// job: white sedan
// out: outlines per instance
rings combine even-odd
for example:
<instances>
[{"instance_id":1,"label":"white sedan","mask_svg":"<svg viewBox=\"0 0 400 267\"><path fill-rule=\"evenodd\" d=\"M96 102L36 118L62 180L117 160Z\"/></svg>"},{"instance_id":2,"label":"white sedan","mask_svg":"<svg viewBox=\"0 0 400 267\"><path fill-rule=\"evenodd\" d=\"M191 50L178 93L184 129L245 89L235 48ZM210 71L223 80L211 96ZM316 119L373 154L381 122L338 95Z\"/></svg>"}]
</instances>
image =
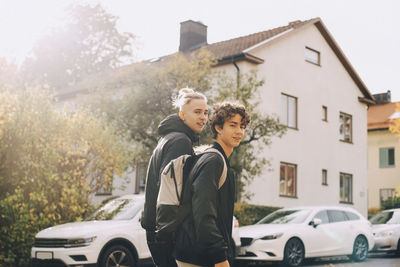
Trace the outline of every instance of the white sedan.
<instances>
[{"instance_id":1,"label":"white sedan","mask_svg":"<svg viewBox=\"0 0 400 267\"><path fill-rule=\"evenodd\" d=\"M301 207L297 208L289 208L277 210L264 218L254 225L240 227L239 231L241 238L241 249L239 254L236 259L241 262L252 261L283 261L284 266L300 266L304 258L310 258L328 256L347 255L351 255L355 261L364 261L367 257L369 250L373 248L374 242L371 225L364 217L352 208L338 207Z\"/></svg>"},{"instance_id":2,"label":"white sedan","mask_svg":"<svg viewBox=\"0 0 400 267\"><path fill-rule=\"evenodd\" d=\"M373 227L373 233L375 241L375 245L372 251L378 251L382 252L384 251L389 252L394 251L398 254L400 254L400 209L392 209L390 210L385 210L381 212L370 218L370 222L372 223Z\"/></svg>"}]
</instances>

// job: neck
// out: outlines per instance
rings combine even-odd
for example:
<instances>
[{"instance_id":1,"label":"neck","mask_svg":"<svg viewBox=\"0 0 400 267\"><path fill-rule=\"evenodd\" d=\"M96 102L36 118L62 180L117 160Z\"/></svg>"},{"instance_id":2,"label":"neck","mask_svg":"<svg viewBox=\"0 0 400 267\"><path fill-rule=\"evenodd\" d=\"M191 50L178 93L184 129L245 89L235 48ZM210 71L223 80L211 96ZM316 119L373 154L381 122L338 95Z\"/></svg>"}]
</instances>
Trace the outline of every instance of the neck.
<instances>
[{"instance_id":1,"label":"neck","mask_svg":"<svg viewBox=\"0 0 400 267\"><path fill-rule=\"evenodd\" d=\"M233 151L233 147L228 146L224 143L217 139L216 138L216 142L221 146L224 151L225 154L227 158L229 158Z\"/></svg>"}]
</instances>

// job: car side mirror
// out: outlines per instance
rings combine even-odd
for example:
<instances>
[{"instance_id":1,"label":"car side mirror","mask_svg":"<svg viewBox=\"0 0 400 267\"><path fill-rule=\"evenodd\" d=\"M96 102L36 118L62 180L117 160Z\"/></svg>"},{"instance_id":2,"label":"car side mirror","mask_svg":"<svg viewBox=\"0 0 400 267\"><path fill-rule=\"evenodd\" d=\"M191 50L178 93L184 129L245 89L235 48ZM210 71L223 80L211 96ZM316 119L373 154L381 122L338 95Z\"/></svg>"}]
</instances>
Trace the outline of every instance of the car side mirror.
<instances>
[{"instance_id":1,"label":"car side mirror","mask_svg":"<svg viewBox=\"0 0 400 267\"><path fill-rule=\"evenodd\" d=\"M318 218L315 218L311 221L310 221L309 225L313 226L315 228L322 223L322 220Z\"/></svg>"}]
</instances>

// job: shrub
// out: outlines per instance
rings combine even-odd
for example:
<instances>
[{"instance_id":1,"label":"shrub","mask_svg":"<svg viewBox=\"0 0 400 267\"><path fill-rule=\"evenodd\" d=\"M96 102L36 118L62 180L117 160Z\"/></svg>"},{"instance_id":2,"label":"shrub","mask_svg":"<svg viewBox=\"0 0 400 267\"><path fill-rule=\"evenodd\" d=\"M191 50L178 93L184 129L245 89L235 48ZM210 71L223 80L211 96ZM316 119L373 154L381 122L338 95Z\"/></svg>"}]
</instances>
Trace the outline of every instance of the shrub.
<instances>
[{"instance_id":1,"label":"shrub","mask_svg":"<svg viewBox=\"0 0 400 267\"><path fill-rule=\"evenodd\" d=\"M0 253L0 266L27 266L30 259L30 249L34 241L35 234L40 230L58 224L81 220L90 209L88 202L89 195L101 186L112 184L113 173L121 175L130 159L129 147L115 132L111 126L87 112L77 110L73 115L56 111L52 104L52 100L41 91L37 90L28 90L20 93L0 92Z\"/></svg>"},{"instance_id":2,"label":"shrub","mask_svg":"<svg viewBox=\"0 0 400 267\"><path fill-rule=\"evenodd\" d=\"M392 209L396 208L400 208L400 197L391 197L386 200L382 202L381 206L381 210Z\"/></svg>"},{"instance_id":3,"label":"shrub","mask_svg":"<svg viewBox=\"0 0 400 267\"><path fill-rule=\"evenodd\" d=\"M267 215L280 208L280 207L265 206L257 205L253 205L245 203L236 203L234 209L234 214L238 220L240 225L241 226L250 225L255 223L260 220Z\"/></svg>"}]
</instances>

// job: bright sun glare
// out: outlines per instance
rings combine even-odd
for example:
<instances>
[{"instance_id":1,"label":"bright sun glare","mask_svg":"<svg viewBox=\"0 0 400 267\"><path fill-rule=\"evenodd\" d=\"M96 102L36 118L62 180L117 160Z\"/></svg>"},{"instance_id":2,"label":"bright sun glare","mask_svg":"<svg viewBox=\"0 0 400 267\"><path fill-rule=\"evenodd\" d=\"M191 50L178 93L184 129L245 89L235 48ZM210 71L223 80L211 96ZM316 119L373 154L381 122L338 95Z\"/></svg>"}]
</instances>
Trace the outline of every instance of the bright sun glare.
<instances>
[{"instance_id":1,"label":"bright sun glare","mask_svg":"<svg viewBox=\"0 0 400 267\"><path fill-rule=\"evenodd\" d=\"M24 58L31 52L35 42L49 31L52 27L60 26L61 20L64 14L66 5L72 1L62 1L40 0L36 1L22 0L18 0L14 1L0 1L0 33L1 37L0 48L0 57L5 57L8 61L19 64L23 62Z\"/></svg>"}]
</instances>

